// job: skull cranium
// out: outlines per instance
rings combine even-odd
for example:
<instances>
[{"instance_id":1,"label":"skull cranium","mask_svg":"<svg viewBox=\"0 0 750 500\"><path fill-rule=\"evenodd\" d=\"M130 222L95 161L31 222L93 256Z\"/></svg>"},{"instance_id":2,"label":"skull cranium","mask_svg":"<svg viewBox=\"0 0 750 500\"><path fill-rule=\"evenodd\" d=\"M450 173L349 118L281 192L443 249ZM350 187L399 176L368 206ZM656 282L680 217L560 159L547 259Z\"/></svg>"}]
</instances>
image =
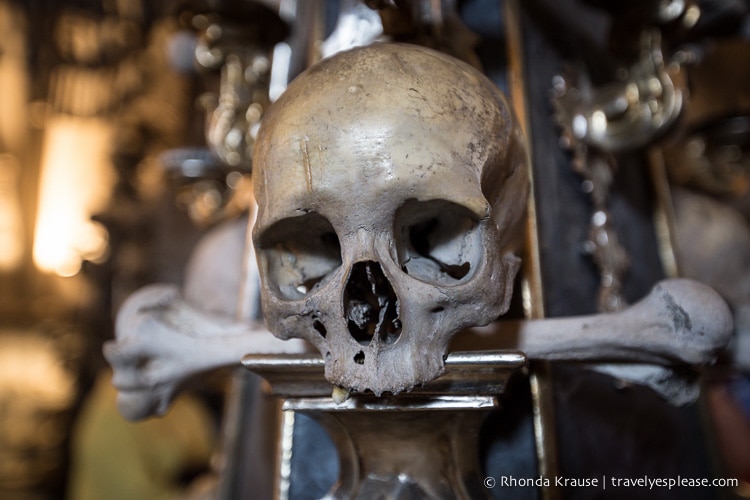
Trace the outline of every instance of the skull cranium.
<instances>
[{"instance_id":1,"label":"skull cranium","mask_svg":"<svg viewBox=\"0 0 750 500\"><path fill-rule=\"evenodd\" d=\"M449 338L465 327L488 324L507 311L520 260L515 254L520 244L528 187L523 141L505 99L495 85L469 65L435 51L409 45L379 44L344 52L321 62L296 78L264 118L254 152L254 179L259 211L253 235L261 274L263 313L270 330L280 338L301 337L313 343L325 358L327 380L355 391L400 392L441 375Z\"/></svg>"}]
</instances>

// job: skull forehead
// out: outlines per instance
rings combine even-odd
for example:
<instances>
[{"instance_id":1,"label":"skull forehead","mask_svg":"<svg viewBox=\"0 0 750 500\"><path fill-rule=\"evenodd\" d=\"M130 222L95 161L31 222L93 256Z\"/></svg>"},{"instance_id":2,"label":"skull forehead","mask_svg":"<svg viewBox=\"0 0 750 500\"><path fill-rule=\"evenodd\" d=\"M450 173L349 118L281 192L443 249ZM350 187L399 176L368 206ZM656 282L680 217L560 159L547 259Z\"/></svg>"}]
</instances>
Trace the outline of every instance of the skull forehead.
<instances>
[{"instance_id":1,"label":"skull forehead","mask_svg":"<svg viewBox=\"0 0 750 500\"><path fill-rule=\"evenodd\" d=\"M487 216L489 208L482 194L481 175L469 162L452 163L448 154L442 158L439 149L416 150L403 140L403 148L392 147L386 152L374 152L364 143L340 135L333 147L330 143L325 145L304 141L298 151L285 155L272 155L262 186L264 193L260 195L262 216L259 225L264 226L283 218L297 216L300 212L315 211L325 215L333 221L340 216L350 221L350 225L369 225L367 222L384 221L408 198L423 200L442 199L466 206L480 218ZM394 137L390 144L402 143L402 139ZM376 219L367 221L372 212L379 214ZM410 139L421 147L426 143ZM364 220L353 221L360 215ZM363 205L369 208L363 212Z\"/></svg>"},{"instance_id":2,"label":"skull forehead","mask_svg":"<svg viewBox=\"0 0 750 500\"><path fill-rule=\"evenodd\" d=\"M341 53L310 68L293 82L264 119L264 129L272 132L279 121L284 124L284 132L302 132L310 137L317 134L322 141L338 132L364 134L374 139L381 139L388 135L406 135L425 132L433 136L447 130L481 139L490 139L493 143L506 137L511 127L506 104L502 95L492 83L471 66L435 51L411 45L377 44Z\"/></svg>"},{"instance_id":3,"label":"skull forehead","mask_svg":"<svg viewBox=\"0 0 750 500\"><path fill-rule=\"evenodd\" d=\"M507 141L513 123L501 94L489 80L468 65L433 51L414 46L390 44L378 44L340 54L313 67L294 81L265 117L256 145L256 173L265 192L259 198L275 205L267 211L283 217L282 212L303 202L324 205L331 200L357 192L357 204L366 201L376 204L385 192L412 192L418 198L476 199L481 196L482 167L502 165ZM480 201L474 209L479 214L486 210Z\"/></svg>"}]
</instances>

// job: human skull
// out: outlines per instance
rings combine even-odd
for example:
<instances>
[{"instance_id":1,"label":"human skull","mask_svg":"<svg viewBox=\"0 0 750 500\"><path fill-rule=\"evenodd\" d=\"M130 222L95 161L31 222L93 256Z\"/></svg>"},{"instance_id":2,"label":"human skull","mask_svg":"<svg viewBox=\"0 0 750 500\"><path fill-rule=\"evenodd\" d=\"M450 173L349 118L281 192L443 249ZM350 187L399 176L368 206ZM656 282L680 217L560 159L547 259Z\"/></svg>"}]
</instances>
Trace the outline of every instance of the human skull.
<instances>
[{"instance_id":1,"label":"human skull","mask_svg":"<svg viewBox=\"0 0 750 500\"><path fill-rule=\"evenodd\" d=\"M254 149L254 180L259 209L253 236L261 277L263 314L270 330L280 338L302 337L312 343L324 356L326 377L331 383L351 390L396 393L429 381L441 374L450 337L468 326L485 325L507 311L520 260L515 254L521 243L528 182L522 137L502 93L477 70L460 61L434 51L411 45L378 44L341 53L317 64L295 79L265 116Z\"/></svg>"}]
</instances>

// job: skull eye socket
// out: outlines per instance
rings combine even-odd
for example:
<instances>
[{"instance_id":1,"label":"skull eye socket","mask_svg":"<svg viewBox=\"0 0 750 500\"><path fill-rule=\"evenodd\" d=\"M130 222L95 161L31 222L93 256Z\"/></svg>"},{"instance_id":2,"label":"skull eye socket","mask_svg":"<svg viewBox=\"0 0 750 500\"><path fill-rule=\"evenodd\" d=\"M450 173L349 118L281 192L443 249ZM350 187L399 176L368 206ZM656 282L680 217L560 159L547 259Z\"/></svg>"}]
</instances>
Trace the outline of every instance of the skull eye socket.
<instances>
[{"instance_id":1,"label":"skull eye socket","mask_svg":"<svg viewBox=\"0 0 750 500\"><path fill-rule=\"evenodd\" d=\"M260 235L258 239L259 252L262 257L261 261L267 270L269 288L283 298L293 300L303 298L317 289L329 275L339 268L342 262L340 243L335 231L330 222L318 213L311 212L302 216L282 220L275 223Z\"/></svg>"},{"instance_id":2,"label":"skull eye socket","mask_svg":"<svg viewBox=\"0 0 750 500\"><path fill-rule=\"evenodd\" d=\"M462 283L470 278L482 255L478 218L473 212L466 208L445 200L418 201L411 199L400 207L395 217L399 264L402 270L414 278L433 284L450 285Z\"/></svg>"}]
</instances>

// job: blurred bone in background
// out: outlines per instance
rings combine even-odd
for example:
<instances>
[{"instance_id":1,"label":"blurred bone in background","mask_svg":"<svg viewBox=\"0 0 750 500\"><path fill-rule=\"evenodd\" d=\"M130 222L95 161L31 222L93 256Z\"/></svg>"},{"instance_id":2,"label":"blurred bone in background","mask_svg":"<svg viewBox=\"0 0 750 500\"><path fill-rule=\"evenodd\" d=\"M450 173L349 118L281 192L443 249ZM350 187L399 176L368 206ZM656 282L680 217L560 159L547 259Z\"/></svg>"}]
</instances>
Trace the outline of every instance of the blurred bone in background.
<instances>
[{"instance_id":1,"label":"blurred bone in background","mask_svg":"<svg viewBox=\"0 0 750 500\"><path fill-rule=\"evenodd\" d=\"M269 95L253 96L241 119L227 118L225 86L236 84L237 61L224 57L217 46L222 34L211 32L219 0L0 0L0 499L32 500L94 498L89 491L111 485L113 498L198 498L202 478L212 476L229 379L225 372L214 373L183 398L164 419L137 425L124 421L116 412L109 371L101 353L102 343L112 338L115 313L124 299L140 287L155 282L184 284L184 271L202 238L231 224L245 225L251 166L242 161L260 117L260 109L281 92L286 81L321 56L336 40L306 46L300 38L321 41L334 30L342 1L235 1L240 22L261 22L271 32L270 21L241 17L248 4L261 4L274 12L315 11L302 31L280 24L271 36L286 40L296 51L274 50L276 68L285 56L285 74L275 80L268 70L272 58L255 54L239 68L244 82L265 86ZM746 481L744 494L750 497L750 425L750 79L750 3L742 0L702 0L694 2L636 2L682 4L685 24L699 27L688 35L664 32L686 48L690 105L657 149L670 185L669 207L679 273L707 282L724 296L736 317L735 341L708 378L711 389L706 391L717 449L730 473ZM502 1L449 1L464 23L443 35L445 49L477 63L500 87L505 87L505 47L496 37L502 34ZM556 22L545 1L526 2L533 18ZM604 1L563 1L598 12ZM612 52L625 61L637 58L615 46ZM76 452L102 460L77 462ZM207 135L206 128L225 131L218 137ZM592 17L611 27L611 16ZM550 308L562 310L569 306L562 300ZM633 34L618 32L613 41ZM608 16L621 15L610 5ZM563 50L583 50L572 43Z\"/></svg>"}]
</instances>

